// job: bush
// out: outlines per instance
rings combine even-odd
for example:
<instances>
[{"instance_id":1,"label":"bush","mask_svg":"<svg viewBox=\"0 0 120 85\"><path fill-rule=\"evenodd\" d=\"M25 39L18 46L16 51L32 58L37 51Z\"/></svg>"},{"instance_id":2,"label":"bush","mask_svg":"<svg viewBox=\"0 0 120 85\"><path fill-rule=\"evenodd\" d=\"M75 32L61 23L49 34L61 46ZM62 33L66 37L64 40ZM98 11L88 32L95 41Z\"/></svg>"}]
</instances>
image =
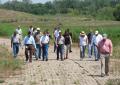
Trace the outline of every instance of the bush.
<instances>
[{"instance_id":1,"label":"bush","mask_svg":"<svg viewBox=\"0 0 120 85\"><path fill-rule=\"evenodd\" d=\"M114 11L113 14L113 15L117 21L120 21L120 4L116 6Z\"/></svg>"}]
</instances>

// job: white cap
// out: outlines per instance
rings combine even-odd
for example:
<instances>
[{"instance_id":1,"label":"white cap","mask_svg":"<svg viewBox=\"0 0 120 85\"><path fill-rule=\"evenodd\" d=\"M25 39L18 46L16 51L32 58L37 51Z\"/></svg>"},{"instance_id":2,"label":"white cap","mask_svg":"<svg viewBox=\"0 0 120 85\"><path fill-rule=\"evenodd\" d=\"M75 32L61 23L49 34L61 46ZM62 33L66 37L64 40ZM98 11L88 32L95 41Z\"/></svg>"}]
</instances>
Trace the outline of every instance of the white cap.
<instances>
[{"instance_id":1,"label":"white cap","mask_svg":"<svg viewBox=\"0 0 120 85\"><path fill-rule=\"evenodd\" d=\"M61 30L59 30L59 33L61 33Z\"/></svg>"},{"instance_id":2,"label":"white cap","mask_svg":"<svg viewBox=\"0 0 120 85\"><path fill-rule=\"evenodd\" d=\"M37 28L38 31L40 31L40 28Z\"/></svg>"},{"instance_id":3,"label":"white cap","mask_svg":"<svg viewBox=\"0 0 120 85\"><path fill-rule=\"evenodd\" d=\"M99 32L97 31L95 31L96 36Z\"/></svg>"}]
</instances>

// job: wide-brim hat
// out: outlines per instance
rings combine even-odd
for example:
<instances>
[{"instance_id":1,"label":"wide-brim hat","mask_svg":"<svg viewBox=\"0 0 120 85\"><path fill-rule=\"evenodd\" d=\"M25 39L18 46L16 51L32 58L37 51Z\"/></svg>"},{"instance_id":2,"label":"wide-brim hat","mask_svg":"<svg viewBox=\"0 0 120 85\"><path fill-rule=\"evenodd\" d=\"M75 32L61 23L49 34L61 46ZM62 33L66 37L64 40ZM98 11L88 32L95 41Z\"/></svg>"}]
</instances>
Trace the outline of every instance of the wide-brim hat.
<instances>
[{"instance_id":1,"label":"wide-brim hat","mask_svg":"<svg viewBox=\"0 0 120 85\"><path fill-rule=\"evenodd\" d=\"M81 31L80 35L85 35L85 32L83 31Z\"/></svg>"}]
</instances>

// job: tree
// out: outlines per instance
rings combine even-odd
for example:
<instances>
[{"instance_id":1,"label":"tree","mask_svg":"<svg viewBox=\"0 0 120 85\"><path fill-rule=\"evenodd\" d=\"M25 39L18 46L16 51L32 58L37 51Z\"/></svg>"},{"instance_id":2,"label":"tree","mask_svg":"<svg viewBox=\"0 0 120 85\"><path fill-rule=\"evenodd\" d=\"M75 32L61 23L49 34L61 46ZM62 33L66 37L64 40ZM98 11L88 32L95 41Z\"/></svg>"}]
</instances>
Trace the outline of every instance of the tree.
<instances>
[{"instance_id":1,"label":"tree","mask_svg":"<svg viewBox=\"0 0 120 85\"><path fill-rule=\"evenodd\" d=\"M30 0L23 0L23 3L31 4L33 2Z\"/></svg>"},{"instance_id":2,"label":"tree","mask_svg":"<svg viewBox=\"0 0 120 85\"><path fill-rule=\"evenodd\" d=\"M118 4L115 8L114 13L113 11L113 16L114 16L116 20L120 21L120 4Z\"/></svg>"}]
</instances>

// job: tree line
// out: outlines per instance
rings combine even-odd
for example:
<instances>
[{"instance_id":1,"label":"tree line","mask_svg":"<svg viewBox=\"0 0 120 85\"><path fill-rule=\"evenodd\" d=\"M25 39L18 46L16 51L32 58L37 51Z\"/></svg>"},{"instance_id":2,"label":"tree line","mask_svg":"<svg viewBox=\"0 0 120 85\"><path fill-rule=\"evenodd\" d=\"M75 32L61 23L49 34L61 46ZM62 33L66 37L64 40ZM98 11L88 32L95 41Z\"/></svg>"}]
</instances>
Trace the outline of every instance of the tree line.
<instances>
[{"instance_id":1,"label":"tree line","mask_svg":"<svg viewBox=\"0 0 120 85\"><path fill-rule=\"evenodd\" d=\"M0 8L3 8L12 10L25 12L34 14L39 15L51 14L53 15L58 14L62 14L79 15L85 15L94 17L102 19L102 18L105 19L113 19L120 20L120 0L54 0L53 2L49 2L51 1L44 3L46 4L38 3L34 4L30 1L32 0L24 0L21 2L20 2L16 0L15 0L11 2L7 2L5 3L0 5Z\"/></svg>"}]
</instances>

